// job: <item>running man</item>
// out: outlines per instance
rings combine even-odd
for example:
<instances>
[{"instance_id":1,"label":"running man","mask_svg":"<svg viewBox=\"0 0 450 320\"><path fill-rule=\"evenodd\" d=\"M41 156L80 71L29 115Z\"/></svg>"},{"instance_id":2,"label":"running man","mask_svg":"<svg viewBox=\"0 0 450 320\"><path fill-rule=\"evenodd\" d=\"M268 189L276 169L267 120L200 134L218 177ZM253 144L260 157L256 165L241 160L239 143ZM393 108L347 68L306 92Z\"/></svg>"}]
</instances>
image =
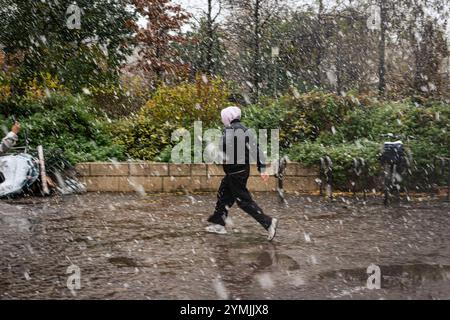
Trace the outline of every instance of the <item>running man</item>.
<instances>
[{"instance_id":1,"label":"running man","mask_svg":"<svg viewBox=\"0 0 450 320\"><path fill-rule=\"evenodd\" d=\"M225 108L221 112L221 116L225 129L222 137L223 141L223 154L226 155L223 164L225 175L220 185L217 196L218 198L214 213L207 219L211 224L206 227L207 232L222 234L226 234L226 220L229 208L236 202L239 207L250 215L268 231L268 241L272 240L276 234L278 220L265 215L262 209L253 200L250 193L246 187L250 172L250 159L256 154L256 159L257 167L262 179L266 182L269 178L262 152L260 153L259 146L256 142L256 137L252 136L246 127L240 122L241 114L240 108L233 106ZM245 146L241 144L245 142Z\"/></svg>"}]
</instances>

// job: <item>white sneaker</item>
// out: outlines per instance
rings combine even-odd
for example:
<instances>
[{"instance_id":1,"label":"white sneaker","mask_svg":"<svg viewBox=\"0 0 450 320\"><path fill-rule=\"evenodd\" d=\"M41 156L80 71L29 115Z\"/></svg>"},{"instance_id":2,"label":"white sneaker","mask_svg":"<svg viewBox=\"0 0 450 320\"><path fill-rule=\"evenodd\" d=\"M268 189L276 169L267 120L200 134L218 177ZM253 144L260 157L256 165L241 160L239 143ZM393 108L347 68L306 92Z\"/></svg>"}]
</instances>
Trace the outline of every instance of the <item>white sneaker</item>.
<instances>
[{"instance_id":1,"label":"white sneaker","mask_svg":"<svg viewBox=\"0 0 450 320\"><path fill-rule=\"evenodd\" d=\"M277 229L278 219L274 218L273 217L272 222L268 230L268 240L270 241L275 237Z\"/></svg>"},{"instance_id":2,"label":"white sneaker","mask_svg":"<svg viewBox=\"0 0 450 320\"><path fill-rule=\"evenodd\" d=\"M225 227L221 225L217 224L210 224L212 225L208 225L205 229L207 232L221 234L227 234L227 231Z\"/></svg>"}]
</instances>

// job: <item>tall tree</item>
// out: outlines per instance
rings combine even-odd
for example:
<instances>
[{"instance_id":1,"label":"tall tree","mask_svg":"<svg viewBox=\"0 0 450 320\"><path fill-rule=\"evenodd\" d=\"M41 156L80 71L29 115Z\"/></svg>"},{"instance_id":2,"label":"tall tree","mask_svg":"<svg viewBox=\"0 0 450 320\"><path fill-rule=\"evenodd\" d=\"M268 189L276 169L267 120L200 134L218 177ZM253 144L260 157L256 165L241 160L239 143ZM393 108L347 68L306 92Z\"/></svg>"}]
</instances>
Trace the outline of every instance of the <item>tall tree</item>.
<instances>
[{"instance_id":1,"label":"tall tree","mask_svg":"<svg viewBox=\"0 0 450 320\"><path fill-rule=\"evenodd\" d=\"M241 66L240 72L244 81L250 88L254 101L258 100L261 90L263 77L262 72L265 61L264 52L269 53L271 46L267 41L267 34L268 28L274 18L281 10L284 1L272 0L228 0L229 8L232 12L228 20L230 37L233 38L236 52L240 56Z\"/></svg>"},{"instance_id":2,"label":"tall tree","mask_svg":"<svg viewBox=\"0 0 450 320\"><path fill-rule=\"evenodd\" d=\"M219 8L218 12L215 15L213 12L213 0L207 0L207 11L205 12L206 20L206 30L205 47L206 69L205 71L209 74L213 74L215 70L214 65L215 65L214 56L214 52L215 46L219 45L218 42L217 31L219 26L216 21L220 14L222 8L222 4L221 0L217 1Z\"/></svg>"},{"instance_id":3,"label":"tall tree","mask_svg":"<svg viewBox=\"0 0 450 320\"><path fill-rule=\"evenodd\" d=\"M183 46L179 46L179 51L183 61L188 61L191 69L191 80L199 73L213 75L221 75L223 70L223 66L226 54L226 51L223 42L223 32L218 20L222 10L222 0L206 0L206 10L203 10L199 17L194 17L195 20L192 24L192 30L186 32L186 38L188 38L188 43Z\"/></svg>"},{"instance_id":4,"label":"tall tree","mask_svg":"<svg viewBox=\"0 0 450 320\"><path fill-rule=\"evenodd\" d=\"M416 88L420 86L421 70L419 64L425 51L420 49L420 45L417 40L417 35L421 34L426 38L429 33L433 33L433 30L438 30L442 24L445 24L448 19L448 4L448 0L377 0L380 11L380 24L378 53L379 57L378 62L378 90L381 96L385 94L389 80L387 55L389 48L391 56L393 50L399 50L405 52L411 50L414 56L414 83ZM435 46L436 41L441 41L436 37L428 37L429 43L425 44L428 48L435 47L436 50L431 51L438 56L442 53ZM435 27L424 26L433 19ZM404 39L406 34L407 42L403 42L401 47L398 45L399 41ZM435 73L440 69L436 65ZM424 54L429 59L431 55Z\"/></svg>"},{"instance_id":5,"label":"tall tree","mask_svg":"<svg viewBox=\"0 0 450 320\"><path fill-rule=\"evenodd\" d=\"M378 90L380 95L384 95L386 88L386 81L385 77L386 71L386 64L385 60L386 48L386 36L388 24L388 3L384 0L379 0L380 12L380 23L379 42L379 46L378 51L379 55L378 62L378 79L379 77Z\"/></svg>"},{"instance_id":6,"label":"tall tree","mask_svg":"<svg viewBox=\"0 0 450 320\"><path fill-rule=\"evenodd\" d=\"M444 78L441 72L444 59L448 56L449 52L446 44L445 35L445 27L449 12L444 10L446 1L438 0L403 0L408 3L407 22L405 28L407 29L406 34L410 42L413 60L412 64L413 68L413 77L411 86L414 92L418 92L422 95L432 96L445 87L443 84Z\"/></svg>"},{"instance_id":7,"label":"tall tree","mask_svg":"<svg viewBox=\"0 0 450 320\"><path fill-rule=\"evenodd\" d=\"M182 9L180 5L172 3L170 0L132 0L138 14L146 20L147 24L143 27L136 23L133 25L136 32L136 38L138 42L138 52L139 56L134 69L141 70L146 78L153 85L161 81L169 81L187 74L188 65L181 60L177 53L174 44L183 44L186 40L181 30L191 15Z\"/></svg>"},{"instance_id":8,"label":"tall tree","mask_svg":"<svg viewBox=\"0 0 450 320\"><path fill-rule=\"evenodd\" d=\"M0 7L4 10L0 11L2 26L0 30L0 42L7 57L21 57L17 64L20 79L25 82L43 73L48 73L59 78L66 86L75 91L81 91L83 87L100 86L118 79L120 67L126 57L130 52L132 41L132 31L129 24L135 15L128 8L131 3L127 0L80 0L76 2L79 15L79 25L74 28L71 27L71 16L76 10L70 10L74 3L72 0L46 0L40 1L18 0L1 0Z\"/></svg>"},{"instance_id":9,"label":"tall tree","mask_svg":"<svg viewBox=\"0 0 450 320\"><path fill-rule=\"evenodd\" d=\"M317 87L321 86L322 79L321 74L321 66L324 53L324 36L325 38L324 31L323 21L324 15L324 7L323 0L318 0L318 7L317 20L318 26L316 35L316 39L317 53L315 61L316 68L316 72L315 84Z\"/></svg>"},{"instance_id":10,"label":"tall tree","mask_svg":"<svg viewBox=\"0 0 450 320\"><path fill-rule=\"evenodd\" d=\"M202 16L192 27L192 30L186 32L187 44L177 47L182 60L188 62L190 66L191 79L195 79L195 76L199 73L211 75L217 75L221 76L223 74L226 57L226 49L223 43L223 33L218 24L212 35L211 35L208 29L206 17Z\"/></svg>"}]
</instances>

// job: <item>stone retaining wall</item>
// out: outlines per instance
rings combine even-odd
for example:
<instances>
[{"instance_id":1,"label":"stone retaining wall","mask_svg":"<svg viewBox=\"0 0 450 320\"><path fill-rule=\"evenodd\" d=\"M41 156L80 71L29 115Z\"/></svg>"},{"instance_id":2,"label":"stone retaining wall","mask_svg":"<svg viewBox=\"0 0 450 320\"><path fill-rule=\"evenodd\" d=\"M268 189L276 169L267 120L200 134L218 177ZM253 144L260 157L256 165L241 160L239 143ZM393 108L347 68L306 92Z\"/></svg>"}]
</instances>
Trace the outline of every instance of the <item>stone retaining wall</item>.
<instances>
[{"instance_id":1,"label":"stone retaining wall","mask_svg":"<svg viewBox=\"0 0 450 320\"><path fill-rule=\"evenodd\" d=\"M224 174L221 165L201 164L174 164L147 162L96 163L80 163L76 167L81 176L81 180L86 184L88 191L99 192L167 192L184 191L193 192L216 191ZM297 163L289 163L287 167L284 188L288 192L310 192L318 190L318 186L316 182L317 171L306 168ZM254 192L265 191L275 191L277 187L277 179L272 175L266 184L261 179L255 165L252 165L248 186L249 190Z\"/></svg>"}]
</instances>

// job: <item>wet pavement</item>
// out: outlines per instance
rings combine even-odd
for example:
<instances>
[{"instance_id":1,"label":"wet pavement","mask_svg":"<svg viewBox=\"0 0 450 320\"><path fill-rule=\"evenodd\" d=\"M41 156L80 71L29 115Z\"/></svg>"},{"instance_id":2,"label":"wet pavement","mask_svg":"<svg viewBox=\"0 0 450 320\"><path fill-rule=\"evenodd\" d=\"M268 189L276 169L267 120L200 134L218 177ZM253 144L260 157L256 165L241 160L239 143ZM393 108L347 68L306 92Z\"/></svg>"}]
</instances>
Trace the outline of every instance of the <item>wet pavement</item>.
<instances>
[{"instance_id":1,"label":"wet pavement","mask_svg":"<svg viewBox=\"0 0 450 320\"><path fill-rule=\"evenodd\" d=\"M268 214L280 218L279 232L272 243L267 242L265 230L238 208L232 208L229 235L213 235L204 232L205 220L214 208L215 194L175 195L93 194L48 198L26 198L0 202L0 299L279 299L450 299L450 204L445 202L415 197L413 201L386 208L381 205L381 199L371 199L365 204L350 198L337 197L333 204L314 196L288 195L288 206L279 205L275 194L255 194L256 200ZM379 266L381 273L381 289L367 289L367 267L372 264ZM67 289L68 276L67 268L72 265L79 267L81 289Z\"/></svg>"}]
</instances>

